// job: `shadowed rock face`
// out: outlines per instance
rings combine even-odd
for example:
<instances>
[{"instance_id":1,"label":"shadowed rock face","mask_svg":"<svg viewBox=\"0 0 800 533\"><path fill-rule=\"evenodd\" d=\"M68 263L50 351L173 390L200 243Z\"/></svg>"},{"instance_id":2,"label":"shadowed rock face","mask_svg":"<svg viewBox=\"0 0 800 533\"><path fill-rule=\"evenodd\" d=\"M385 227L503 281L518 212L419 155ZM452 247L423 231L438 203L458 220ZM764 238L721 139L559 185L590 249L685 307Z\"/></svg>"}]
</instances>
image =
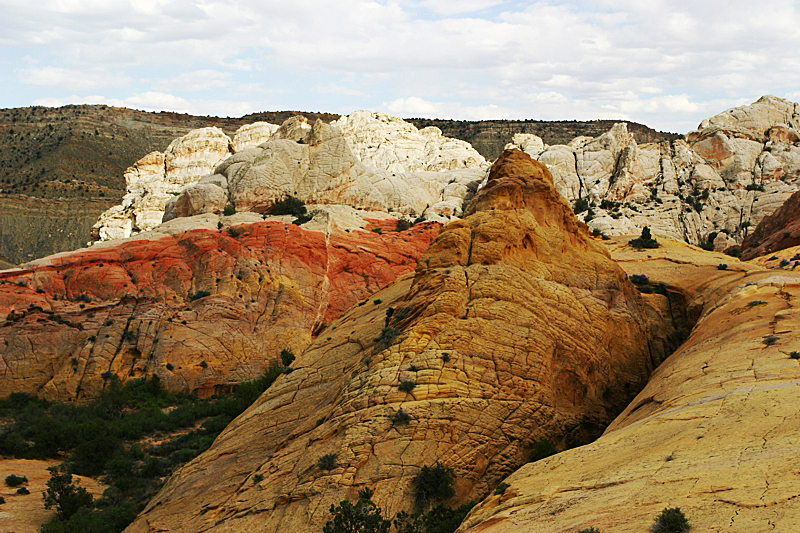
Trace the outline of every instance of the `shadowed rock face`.
<instances>
[{"instance_id":1,"label":"shadowed rock face","mask_svg":"<svg viewBox=\"0 0 800 533\"><path fill-rule=\"evenodd\" d=\"M611 243L612 256L630 273L643 274L684 294L688 305L699 309L699 319L687 341L654 372L648 384L597 441L524 467L505 480L510 486L503 495L491 496L474 509L459 529L459 533L572 532L593 527L605 532L634 533L646 531L665 507L680 507L695 531L750 533L800 530L800 478L797 474L797 448L800 365L790 354L800 351L797 300L800 296L800 274L774 271L674 242L643 254L616 240ZM723 262L728 266L723 271L716 266Z\"/></svg>"},{"instance_id":2,"label":"shadowed rock face","mask_svg":"<svg viewBox=\"0 0 800 533\"><path fill-rule=\"evenodd\" d=\"M506 152L494 166L486 186L477 195L465 219L449 224L418 263L414 276L401 279L333 323L265 394L222 433L210 450L176 473L127 531L319 531L329 518L329 507L368 486L376 491L373 499L390 515L413 504L411 481L422 466L438 462L454 469L456 495L449 503L456 504L485 496L500 480L527 461L534 442L546 437L562 448L589 442L626 405L668 351L671 328L663 295L645 301L554 189L549 171L520 151ZM336 454L336 467L323 471L316 462L326 454ZM392 420L400 408L412 417L405 425ZM413 382L411 392L399 389L401 382Z\"/></svg>"},{"instance_id":3,"label":"shadowed rock face","mask_svg":"<svg viewBox=\"0 0 800 533\"><path fill-rule=\"evenodd\" d=\"M273 220L218 230L202 229L157 234L160 238L135 240L49 257L0 274L0 397L15 392L27 392L62 401L95 397L113 373L125 380L157 374L168 388L208 395L224 391L263 372L285 347L298 355L322 329L346 309L413 268L441 227L435 223L418 225L405 232L388 232L393 221L367 221L387 231L381 235L368 231L345 232L332 225L322 231L308 231L289 223ZM216 227L218 218L212 214L188 220L188 227Z\"/></svg>"},{"instance_id":4,"label":"shadowed rock face","mask_svg":"<svg viewBox=\"0 0 800 533\"><path fill-rule=\"evenodd\" d=\"M800 191L788 198L785 203L771 215L763 219L751 234L746 237L742 244L742 258L748 260L764 255L770 254L784 249L800 245Z\"/></svg>"}]
</instances>

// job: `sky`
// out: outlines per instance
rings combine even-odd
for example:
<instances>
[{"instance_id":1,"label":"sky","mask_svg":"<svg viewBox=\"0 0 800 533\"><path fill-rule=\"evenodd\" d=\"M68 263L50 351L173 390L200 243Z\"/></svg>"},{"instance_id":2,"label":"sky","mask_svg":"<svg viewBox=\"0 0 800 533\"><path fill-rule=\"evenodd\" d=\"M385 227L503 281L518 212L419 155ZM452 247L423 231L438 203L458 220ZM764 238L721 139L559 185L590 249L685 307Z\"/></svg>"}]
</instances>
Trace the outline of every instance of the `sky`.
<instances>
[{"instance_id":1,"label":"sky","mask_svg":"<svg viewBox=\"0 0 800 533\"><path fill-rule=\"evenodd\" d=\"M685 133L696 128L700 121L732 107L750 103L766 93L800 102L800 2L785 0L681 0L510 1L488 0L338 0L332 3L318 0L0 0L0 108L96 103L154 111L167 110L199 115L236 116L259 111L297 110L347 114L362 108L402 117L449 118L467 120L498 119L570 120L621 119L644 123L658 130Z\"/></svg>"}]
</instances>

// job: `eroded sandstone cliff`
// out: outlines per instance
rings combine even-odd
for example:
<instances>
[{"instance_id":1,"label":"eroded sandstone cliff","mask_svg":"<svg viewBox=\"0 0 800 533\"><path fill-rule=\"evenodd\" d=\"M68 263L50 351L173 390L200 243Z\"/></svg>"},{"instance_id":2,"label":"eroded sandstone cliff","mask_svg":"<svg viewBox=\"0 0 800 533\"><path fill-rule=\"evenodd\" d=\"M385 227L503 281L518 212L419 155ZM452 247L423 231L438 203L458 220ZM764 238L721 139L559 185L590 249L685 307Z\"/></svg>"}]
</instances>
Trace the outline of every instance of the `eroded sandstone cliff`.
<instances>
[{"instance_id":1,"label":"eroded sandstone cliff","mask_svg":"<svg viewBox=\"0 0 800 533\"><path fill-rule=\"evenodd\" d=\"M412 507L411 480L422 466L438 463L454 468L456 493L451 504L485 496L501 479L527 461L535 441L546 437L562 448L589 442L643 385L652 370L670 351L680 317L671 316L665 295L645 300L555 190L548 170L518 150L503 154L462 220L449 224L419 262L415 272L352 308L325 330L264 395L222 433L210 450L176 473L127 531L318 531L329 517L329 507L367 487L375 490L373 499L389 514ZM320 468L318 458L336 457L331 469ZM411 417L406 421L396 416L401 410Z\"/></svg>"},{"instance_id":2,"label":"eroded sandstone cliff","mask_svg":"<svg viewBox=\"0 0 800 533\"><path fill-rule=\"evenodd\" d=\"M317 333L349 307L412 269L441 227L431 222L394 233L395 218L365 218L352 208L323 208L303 229L291 223L292 217L273 217L265 221L261 217L205 215L173 221L142 237L49 257L0 274L0 390L4 396L21 391L63 401L96 396L112 374L125 380L157 374L166 387L209 395L261 374L284 348L299 354ZM387 230L382 234L371 232L372 228Z\"/></svg>"},{"instance_id":3,"label":"eroded sandstone cliff","mask_svg":"<svg viewBox=\"0 0 800 533\"><path fill-rule=\"evenodd\" d=\"M621 238L610 245L612 256L631 274L640 274L681 294L700 317L688 340L653 373L648 384L596 442L525 466L505 480L510 486L502 495L493 495L476 507L458 532L489 533L527 531L567 533L593 527L603 532L630 533L647 531L664 508L681 508L695 532L733 532L796 531L800 526L800 480L796 468L797 436L800 418L797 414L800 346L796 301L800 295L800 275L770 270L674 242L663 241L659 250L635 251Z\"/></svg>"}]
</instances>

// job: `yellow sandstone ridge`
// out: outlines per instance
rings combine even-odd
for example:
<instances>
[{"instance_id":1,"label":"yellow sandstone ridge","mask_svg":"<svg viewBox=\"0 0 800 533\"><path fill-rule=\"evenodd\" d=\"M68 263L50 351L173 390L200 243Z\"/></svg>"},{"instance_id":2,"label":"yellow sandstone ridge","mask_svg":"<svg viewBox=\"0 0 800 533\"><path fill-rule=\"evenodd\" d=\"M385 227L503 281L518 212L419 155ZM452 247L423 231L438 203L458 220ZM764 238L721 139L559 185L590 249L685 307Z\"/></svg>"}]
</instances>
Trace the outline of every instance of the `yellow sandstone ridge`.
<instances>
[{"instance_id":1,"label":"yellow sandstone ridge","mask_svg":"<svg viewBox=\"0 0 800 533\"><path fill-rule=\"evenodd\" d=\"M413 277L407 276L346 312L328 327L258 401L229 425L208 451L178 471L126 532L183 531L234 532L320 531L330 517L329 506L345 499L355 500L360 489L370 487L385 517L413 506L412 480L422 466L438 463L454 469L456 495L448 503L454 505L485 497L503 479L529 459L534 443L544 437L561 449L589 442L622 410L672 348L675 330L682 323L668 314L669 300L664 295L641 296L625 274L556 192L548 169L520 151L509 151L496 162L486 183L467 210L468 216L447 226L419 262ZM320 468L318 459L335 453L333 469ZM394 420L400 409L411 417L406 424ZM413 383L411 390L401 390L403 381Z\"/></svg>"},{"instance_id":2,"label":"yellow sandstone ridge","mask_svg":"<svg viewBox=\"0 0 800 533\"><path fill-rule=\"evenodd\" d=\"M647 385L597 441L525 466L504 481L511 486L501 495L490 496L472 511L458 531L462 533L492 533L530 531L541 533L572 533L593 527L604 533L647 532L663 508L679 507L696 532L729 532L800 531L800 471L798 467L800 382L800 323L800 275L790 272L772 271L719 254L704 252L694 247L664 240L660 249L636 251L626 244L630 237L611 241L611 255L631 274L647 275L651 283L665 283L668 290L685 298L687 312L699 317L689 339L653 373Z\"/></svg>"}]
</instances>

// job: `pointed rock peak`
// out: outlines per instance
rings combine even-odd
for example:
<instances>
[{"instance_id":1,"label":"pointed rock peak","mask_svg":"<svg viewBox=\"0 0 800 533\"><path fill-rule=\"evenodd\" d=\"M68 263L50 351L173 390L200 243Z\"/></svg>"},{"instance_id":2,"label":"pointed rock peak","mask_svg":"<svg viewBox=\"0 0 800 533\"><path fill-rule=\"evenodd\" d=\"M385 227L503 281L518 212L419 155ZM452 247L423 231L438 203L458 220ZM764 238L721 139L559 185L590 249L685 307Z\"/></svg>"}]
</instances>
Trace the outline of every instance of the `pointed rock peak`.
<instances>
[{"instance_id":1,"label":"pointed rock peak","mask_svg":"<svg viewBox=\"0 0 800 533\"><path fill-rule=\"evenodd\" d=\"M526 210L532 213L538 225L557 228L564 232L574 235L581 241L589 241L588 226L578 220L569 204L556 190L551 173L544 164L534 160L526 153L516 149L504 151L491 168L486 183L478 192L465 211L465 217L484 211L493 211Z\"/></svg>"}]
</instances>

